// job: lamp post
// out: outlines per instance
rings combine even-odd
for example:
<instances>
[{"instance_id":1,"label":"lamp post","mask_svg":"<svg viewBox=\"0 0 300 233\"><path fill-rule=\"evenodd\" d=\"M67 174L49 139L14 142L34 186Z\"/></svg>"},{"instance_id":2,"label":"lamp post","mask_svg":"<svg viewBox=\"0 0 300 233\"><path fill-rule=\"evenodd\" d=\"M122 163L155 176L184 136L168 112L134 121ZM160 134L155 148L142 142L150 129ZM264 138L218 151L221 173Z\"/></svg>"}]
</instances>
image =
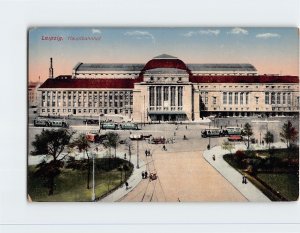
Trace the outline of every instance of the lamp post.
<instances>
[{"instance_id":1,"label":"lamp post","mask_svg":"<svg viewBox=\"0 0 300 233\"><path fill-rule=\"evenodd\" d=\"M136 168L140 169L139 168L139 140L137 140L137 163Z\"/></svg>"},{"instance_id":2,"label":"lamp post","mask_svg":"<svg viewBox=\"0 0 300 233\"><path fill-rule=\"evenodd\" d=\"M209 123L209 136L208 134L209 138L209 140L208 149L210 150L211 139L210 135L211 137L210 133L211 135L210 128L210 121Z\"/></svg>"},{"instance_id":3,"label":"lamp post","mask_svg":"<svg viewBox=\"0 0 300 233\"><path fill-rule=\"evenodd\" d=\"M93 178L92 180L93 182L92 181L93 185L92 196L92 201L95 201L95 154L92 154L93 160Z\"/></svg>"}]
</instances>

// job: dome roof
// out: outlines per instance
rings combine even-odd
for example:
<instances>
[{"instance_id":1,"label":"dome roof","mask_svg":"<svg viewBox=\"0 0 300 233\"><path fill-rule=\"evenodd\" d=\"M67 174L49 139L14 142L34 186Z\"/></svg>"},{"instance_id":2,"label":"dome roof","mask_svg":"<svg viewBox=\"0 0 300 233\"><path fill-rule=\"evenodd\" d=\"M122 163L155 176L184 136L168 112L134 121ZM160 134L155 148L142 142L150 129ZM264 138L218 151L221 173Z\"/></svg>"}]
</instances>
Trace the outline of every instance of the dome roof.
<instances>
[{"instance_id":1,"label":"dome roof","mask_svg":"<svg viewBox=\"0 0 300 233\"><path fill-rule=\"evenodd\" d=\"M166 54L162 54L154 58L147 62L142 71L150 70L160 68L169 68L185 70L188 72L190 72L188 68L184 62L176 57L171 56Z\"/></svg>"}]
</instances>

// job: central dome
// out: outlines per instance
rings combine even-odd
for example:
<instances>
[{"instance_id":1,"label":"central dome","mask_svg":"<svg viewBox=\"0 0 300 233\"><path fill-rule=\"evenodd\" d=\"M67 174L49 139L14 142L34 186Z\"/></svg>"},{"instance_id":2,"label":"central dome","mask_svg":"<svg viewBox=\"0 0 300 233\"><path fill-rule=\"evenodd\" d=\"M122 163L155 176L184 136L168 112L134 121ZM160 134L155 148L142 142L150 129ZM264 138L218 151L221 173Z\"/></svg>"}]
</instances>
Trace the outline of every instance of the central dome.
<instances>
[{"instance_id":1,"label":"central dome","mask_svg":"<svg viewBox=\"0 0 300 233\"><path fill-rule=\"evenodd\" d=\"M161 55L155 57L149 61L147 62L142 71L143 71L160 68L172 68L176 69L185 70L188 72L190 72L188 68L184 62L176 57L169 55L165 54L161 54Z\"/></svg>"}]
</instances>

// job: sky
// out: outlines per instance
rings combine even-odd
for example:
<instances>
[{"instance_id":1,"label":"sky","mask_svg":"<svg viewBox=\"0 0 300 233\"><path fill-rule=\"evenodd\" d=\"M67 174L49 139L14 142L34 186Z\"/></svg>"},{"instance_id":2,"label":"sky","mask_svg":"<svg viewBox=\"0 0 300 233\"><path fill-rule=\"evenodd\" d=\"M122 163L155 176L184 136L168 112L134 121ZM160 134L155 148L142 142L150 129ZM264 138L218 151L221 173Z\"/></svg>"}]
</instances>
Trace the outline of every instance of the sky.
<instances>
[{"instance_id":1,"label":"sky","mask_svg":"<svg viewBox=\"0 0 300 233\"><path fill-rule=\"evenodd\" d=\"M49 77L49 58L53 57L54 76L72 74L72 69L78 62L89 63L145 63L154 57L161 54L168 54L177 57L186 63L252 63L257 69L259 74L299 75L299 32L297 28L243 28L239 27L233 28L223 27L217 28L118 28L84 27L86 28L31 28L28 32L28 72L30 81L44 81Z\"/></svg>"}]
</instances>

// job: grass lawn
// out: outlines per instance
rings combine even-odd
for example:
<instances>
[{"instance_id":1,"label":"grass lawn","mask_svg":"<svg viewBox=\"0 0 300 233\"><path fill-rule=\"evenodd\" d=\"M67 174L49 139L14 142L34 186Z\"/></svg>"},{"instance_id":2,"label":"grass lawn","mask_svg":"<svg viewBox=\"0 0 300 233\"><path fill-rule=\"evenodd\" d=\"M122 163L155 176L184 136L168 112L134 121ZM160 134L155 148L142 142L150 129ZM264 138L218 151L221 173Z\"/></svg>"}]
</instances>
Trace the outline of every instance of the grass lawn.
<instances>
[{"instance_id":1,"label":"grass lawn","mask_svg":"<svg viewBox=\"0 0 300 233\"><path fill-rule=\"evenodd\" d=\"M91 189L87 189L87 171L81 170L63 169L61 173L55 180L55 184L54 195L48 196L48 188L44 187L43 184L45 182L42 178L34 176L35 166L28 166L28 193L33 201L49 201L60 202L91 201L92 195L92 173L91 171L90 184ZM114 169L109 171L95 171L95 188L96 198L101 196L106 193L110 190L120 185L121 179L121 173L118 169ZM132 171L127 171L128 176ZM123 173L123 183L124 181L124 171Z\"/></svg>"},{"instance_id":2,"label":"grass lawn","mask_svg":"<svg viewBox=\"0 0 300 233\"><path fill-rule=\"evenodd\" d=\"M289 201L295 201L298 199L299 191L299 182L298 175L294 174L287 174L283 173L279 174L267 173L260 173L256 176L266 183L273 189L278 192Z\"/></svg>"}]
</instances>

